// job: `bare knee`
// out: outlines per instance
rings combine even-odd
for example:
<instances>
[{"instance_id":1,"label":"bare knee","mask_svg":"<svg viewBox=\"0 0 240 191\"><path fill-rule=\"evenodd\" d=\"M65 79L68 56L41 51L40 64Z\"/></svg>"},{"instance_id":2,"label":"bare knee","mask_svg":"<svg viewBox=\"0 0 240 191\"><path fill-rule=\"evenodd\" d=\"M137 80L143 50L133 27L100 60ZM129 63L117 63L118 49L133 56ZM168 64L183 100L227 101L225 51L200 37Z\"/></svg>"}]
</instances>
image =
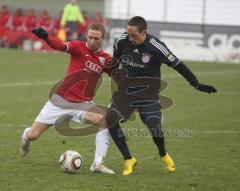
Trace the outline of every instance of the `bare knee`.
<instances>
[{"instance_id":1,"label":"bare knee","mask_svg":"<svg viewBox=\"0 0 240 191\"><path fill-rule=\"evenodd\" d=\"M105 116L104 115L101 115L97 116L97 119L96 124L100 127L107 127L106 121L105 120Z\"/></svg>"},{"instance_id":2,"label":"bare knee","mask_svg":"<svg viewBox=\"0 0 240 191\"><path fill-rule=\"evenodd\" d=\"M84 119L86 123L89 123L97 125L100 127L104 127L106 126L105 123L105 119L104 115L100 114L92 113L88 113L85 115L85 119Z\"/></svg>"}]
</instances>

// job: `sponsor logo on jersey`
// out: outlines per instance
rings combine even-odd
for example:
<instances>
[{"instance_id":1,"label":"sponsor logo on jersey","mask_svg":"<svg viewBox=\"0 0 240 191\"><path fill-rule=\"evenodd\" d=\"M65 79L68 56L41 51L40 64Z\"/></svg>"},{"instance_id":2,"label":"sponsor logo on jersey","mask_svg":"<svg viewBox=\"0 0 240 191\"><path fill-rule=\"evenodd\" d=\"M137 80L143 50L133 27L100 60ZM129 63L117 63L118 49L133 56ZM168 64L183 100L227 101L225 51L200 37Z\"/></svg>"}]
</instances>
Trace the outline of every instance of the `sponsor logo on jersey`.
<instances>
[{"instance_id":1,"label":"sponsor logo on jersey","mask_svg":"<svg viewBox=\"0 0 240 191\"><path fill-rule=\"evenodd\" d=\"M99 61L101 64L102 65L106 64L105 63L105 58L103 57L98 57Z\"/></svg>"},{"instance_id":2,"label":"sponsor logo on jersey","mask_svg":"<svg viewBox=\"0 0 240 191\"><path fill-rule=\"evenodd\" d=\"M98 65L90 61L87 61L85 64L87 68L93 71L99 73L97 74L101 74L102 70L102 68Z\"/></svg>"},{"instance_id":3,"label":"sponsor logo on jersey","mask_svg":"<svg viewBox=\"0 0 240 191\"><path fill-rule=\"evenodd\" d=\"M133 52L138 53L139 53L139 50L138 49L134 49Z\"/></svg>"},{"instance_id":4,"label":"sponsor logo on jersey","mask_svg":"<svg viewBox=\"0 0 240 191\"><path fill-rule=\"evenodd\" d=\"M134 62L130 62L126 64L133 67L144 68L145 66L146 65L142 65Z\"/></svg>"},{"instance_id":5,"label":"sponsor logo on jersey","mask_svg":"<svg viewBox=\"0 0 240 191\"><path fill-rule=\"evenodd\" d=\"M147 63L151 60L150 59L151 55L147 53L143 53L142 56L142 62L146 64Z\"/></svg>"}]
</instances>

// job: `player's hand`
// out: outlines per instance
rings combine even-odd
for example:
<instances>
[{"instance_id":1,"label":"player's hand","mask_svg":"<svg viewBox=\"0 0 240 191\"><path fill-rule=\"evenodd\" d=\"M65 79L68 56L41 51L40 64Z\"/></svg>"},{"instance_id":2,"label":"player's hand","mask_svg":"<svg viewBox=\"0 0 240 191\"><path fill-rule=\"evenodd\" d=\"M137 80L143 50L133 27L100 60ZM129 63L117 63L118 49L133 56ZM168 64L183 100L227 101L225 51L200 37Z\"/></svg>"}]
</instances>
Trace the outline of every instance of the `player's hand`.
<instances>
[{"instance_id":1,"label":"player's hand","mask_svg":"<svg viewBox=\"0 0 240 191\"><path fill-rule=\"evenodd\" d=\"M122 90L123 89L128 86L127 83L127 72L126 70L117 68L118 69L114 69L112 72L111 76L112 78L118 86L120 89L120 86Z\"/></svg>"},{"instance_id":2,"label":"player's hand","mask_svg":"<svg viewBox=\"0 0 240 191\"><path fill-rule=\"evenodd\" d=\"M208 93L216 93L217 91L217 89L215 87L203 84L197 84L199 85L195 87L197 90Z\"/></svg>"},{"instance_id":3,"label":"player's hand","mask_svg":"<svg viewBox=\"0 0 240 191\"><path fill-rule=\"evenodd\" d=\"M37 36L42 39L47 40L48 36L47 30L46 32L43 28L39 27L38 28L31 30L33 31L31 32Z\"/></svg>"}]
</instances>

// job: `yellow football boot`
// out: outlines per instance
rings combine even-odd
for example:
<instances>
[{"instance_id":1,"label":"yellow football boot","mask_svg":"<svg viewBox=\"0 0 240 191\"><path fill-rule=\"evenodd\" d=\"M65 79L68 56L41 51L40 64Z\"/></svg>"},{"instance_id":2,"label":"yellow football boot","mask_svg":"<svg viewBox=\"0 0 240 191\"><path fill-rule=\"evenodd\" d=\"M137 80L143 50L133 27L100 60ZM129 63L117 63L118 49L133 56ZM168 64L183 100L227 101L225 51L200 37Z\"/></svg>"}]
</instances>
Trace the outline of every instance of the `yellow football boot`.
<instances>
[{"instance_id":1,"label":"yellow football boot","mask_svg":"<svg viewBox=\"0 0 240 191\"><path fill-rule=\"evenodd\" d=\"M162 160L166 167L169 173L170 172L171 173L175 171L176 168L175 167L173 160L170 156L171 155L167 154L163 157L161 157Z\"/></svg>"},{"instance_id":2,"label":"yellow football boot","mask_svg":"<svg viewBox=\"0 0 240 191\"><path fill-rule=\"evenodd\" d=\"M137 161L136 158L132 157L132 159L125 160L124 163L124 168L123 175L126 176L130 175L133 171L133 167L137 165Z\"/></svg>"}]
</instances>

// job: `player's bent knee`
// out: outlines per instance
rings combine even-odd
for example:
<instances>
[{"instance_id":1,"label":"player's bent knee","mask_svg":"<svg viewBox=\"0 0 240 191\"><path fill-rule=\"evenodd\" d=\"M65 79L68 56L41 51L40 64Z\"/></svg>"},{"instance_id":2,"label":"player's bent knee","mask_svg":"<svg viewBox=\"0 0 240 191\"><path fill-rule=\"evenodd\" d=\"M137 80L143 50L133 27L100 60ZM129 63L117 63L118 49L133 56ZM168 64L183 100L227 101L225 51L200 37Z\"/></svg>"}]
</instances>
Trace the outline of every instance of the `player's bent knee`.
<instances>
[{"instance_id":1,"label":"player's bent knee","mask_svg":"<svg viewBox=\"0 0 240 191\"><path fill-rule=\"evenodd\" d=\"M93 119L93 123L101 127L103 126L104 116L100 114L96 115L95 115Z\"/></svg>"},{"instance_id":2,"label":"player's bent knee","mask_svg":"<svg viewBox=\"0 0 240 191\"><path fill-rule=\"evenodd\" d=\"M146 121L146 125L151 126L149 127L154 126L157 124L159 125L160 124L161 126L161 119L159 117L153 116L151 116L147 118Z\"/></svg>"},{"instance_id":3,"label":"player's bent knee","mask_svg":"<svg viewBox=\"0 0 240 191\"><path fill-rule=\"evenodd\" d=\"M85 114L83 118L85 123L95 124L99 126L100 125L101 127L102 122L104 119L104 115L90 112L89 112Z\"/></svg>"}]
</instances>

